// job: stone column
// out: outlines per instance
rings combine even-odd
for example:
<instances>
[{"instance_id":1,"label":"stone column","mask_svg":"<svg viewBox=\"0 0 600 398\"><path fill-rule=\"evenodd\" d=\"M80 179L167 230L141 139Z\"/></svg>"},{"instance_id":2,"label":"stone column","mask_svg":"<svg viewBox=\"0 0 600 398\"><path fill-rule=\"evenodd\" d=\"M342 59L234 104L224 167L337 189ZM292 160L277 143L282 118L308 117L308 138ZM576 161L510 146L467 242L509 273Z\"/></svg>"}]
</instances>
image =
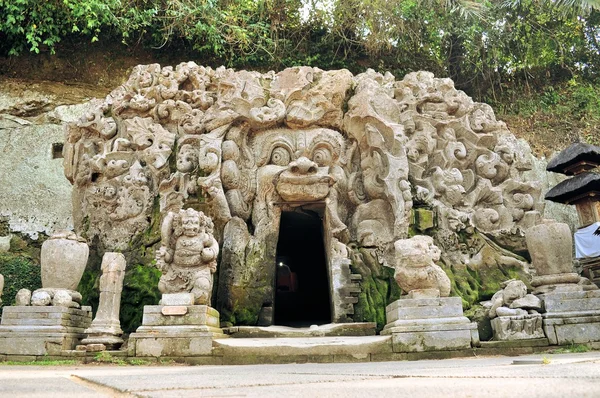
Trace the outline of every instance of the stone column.
<instances>
[{"instance_id":1,"label":"stone column","mask_svg":"<svg viewBox=\"0 0 600 398\"><path fill-rule=\"evenodd\" d=\"M537 288L533 291L544 303L543 328L550 344L557 345L587 343L600 341L600 290L588 280L573 272L572 245L572 238L570 229L566 224L554 222L548 220L542 224L537 225L526 230L526 243L538 276L533 277L531 285Z\"/></svg>"},{"instance_id":2,"label":"stone column","mask_svg":"<svg viewBox=\"0 0 600 398\"><path fill-rule=\"evenodd\" d=\"M102 344L107 348L114 349L119 347L124 342L120 336L123 332L121 331L119 318L121 295L126 266L126 262L122 253L108 252L104 254L101 267L102 271L102 275L100 279L100 296L99 305L96 316L91 325L85 332L89 336L81 342L86 345L95 344Z\"/></svg>"}]
</instances>

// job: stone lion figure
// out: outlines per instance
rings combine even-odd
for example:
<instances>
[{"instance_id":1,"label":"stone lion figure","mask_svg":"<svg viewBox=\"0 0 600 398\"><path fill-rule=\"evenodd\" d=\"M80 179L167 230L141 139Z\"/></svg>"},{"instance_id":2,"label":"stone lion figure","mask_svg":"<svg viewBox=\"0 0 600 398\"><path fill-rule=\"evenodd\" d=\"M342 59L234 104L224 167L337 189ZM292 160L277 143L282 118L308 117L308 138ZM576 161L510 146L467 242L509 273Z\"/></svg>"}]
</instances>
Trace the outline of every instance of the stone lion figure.
<instances>
[{"instance_id":1,"label":"stone lion figure","mask_svg":"<svg viewBox=\"0 0 600 398\"><path fill-rule=\"evenodd\" d=\"M444 297L448 297L450 292L451 284L449 278L445 273L435 262L440 260L441 250L434 244L431 236L418 235L408 239L397 240L394 244L396 262L394 267L395 271L395 279L404 293L408 293L415 290L428 291L439 290L439 296Z\"/></svg>"},{"instance_id":2,"label":"stone lion figure","mask_svg":"<svg viewBox=\"0 0 600 398\"><path fill-rule=\"evenodd\" d=\"M190 208L176 212L169 212L163 221L161 231L161 246L156 254L157 266L163 273L158 285L160 293L172 293L189 292L194 294L195 298L194 303L210 305L213 281L213 274L216 270L219 247L217 242L213 235L213 221L202 212Z\"/></svg>"}]
</instances>

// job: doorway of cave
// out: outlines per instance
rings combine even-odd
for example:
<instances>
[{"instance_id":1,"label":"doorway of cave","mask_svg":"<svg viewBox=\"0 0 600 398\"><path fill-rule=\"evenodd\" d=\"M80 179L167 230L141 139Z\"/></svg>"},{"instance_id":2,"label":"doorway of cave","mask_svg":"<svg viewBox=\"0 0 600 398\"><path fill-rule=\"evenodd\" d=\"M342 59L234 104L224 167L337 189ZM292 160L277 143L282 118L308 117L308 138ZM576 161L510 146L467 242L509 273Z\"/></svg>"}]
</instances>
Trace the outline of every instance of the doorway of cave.
<instances>
[{"instance_id":1,"label":"doorway of cave","mask_svg":"<svg viewBox=\"0 0 600 398\"><path fill-rule=\"evenodd\" d=\"M315 324L319 325L331 322L331 308L324 235L323 221L319 212L299 208L295 211L281 211L280 228L276 259L276 286L274 314L274 324L295 327L305 327Z\"/></svg>"}]
</instances>

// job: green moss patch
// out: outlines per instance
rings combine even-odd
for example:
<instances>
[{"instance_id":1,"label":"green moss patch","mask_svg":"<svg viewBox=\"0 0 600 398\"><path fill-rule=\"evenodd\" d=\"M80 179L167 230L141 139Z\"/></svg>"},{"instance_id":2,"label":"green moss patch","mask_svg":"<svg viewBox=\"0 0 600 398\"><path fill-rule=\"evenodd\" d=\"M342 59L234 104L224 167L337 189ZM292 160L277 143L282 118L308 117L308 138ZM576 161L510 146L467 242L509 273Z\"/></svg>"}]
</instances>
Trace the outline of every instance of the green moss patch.
<instances>
[{"instance_id":1,"label":"green moss patch","mask_svg":"<svg viewBox=\"0 0 600 398\"><path fill-rule=\"evenodd\" d=\"M32 291L41 287L41 269L38 263L26 255L15 253L0 253L0 273L4 276L5 282L4 289L4 293L2 297L3 305L9 306L14 304L14 300L17 292L22 288L26 288Z\"/></svg>"}]
</instances>

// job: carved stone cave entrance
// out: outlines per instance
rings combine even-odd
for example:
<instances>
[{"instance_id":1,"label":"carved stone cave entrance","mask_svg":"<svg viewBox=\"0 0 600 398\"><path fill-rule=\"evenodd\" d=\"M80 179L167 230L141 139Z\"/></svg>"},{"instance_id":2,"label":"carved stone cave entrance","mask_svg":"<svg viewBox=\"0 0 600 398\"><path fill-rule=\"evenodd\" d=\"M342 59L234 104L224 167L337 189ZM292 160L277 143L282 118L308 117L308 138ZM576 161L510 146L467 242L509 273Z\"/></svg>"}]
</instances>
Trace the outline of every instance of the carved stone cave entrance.
<instances>
[{"instance_id":1,"label":"carved stone cave entrance","mask_svg":"<svg viewBox=\"0 0 600 398\"><path fill-rule=\"evenodd\" d=\"M278 244L277 243L274 313L274 324L279 325L298 327L305 327L315 324L326 324L332 321L331 309L330 286L323 218L324 208L311 206L311 208L299 207L281 213Z\"/></svg>"}]
</instances>

